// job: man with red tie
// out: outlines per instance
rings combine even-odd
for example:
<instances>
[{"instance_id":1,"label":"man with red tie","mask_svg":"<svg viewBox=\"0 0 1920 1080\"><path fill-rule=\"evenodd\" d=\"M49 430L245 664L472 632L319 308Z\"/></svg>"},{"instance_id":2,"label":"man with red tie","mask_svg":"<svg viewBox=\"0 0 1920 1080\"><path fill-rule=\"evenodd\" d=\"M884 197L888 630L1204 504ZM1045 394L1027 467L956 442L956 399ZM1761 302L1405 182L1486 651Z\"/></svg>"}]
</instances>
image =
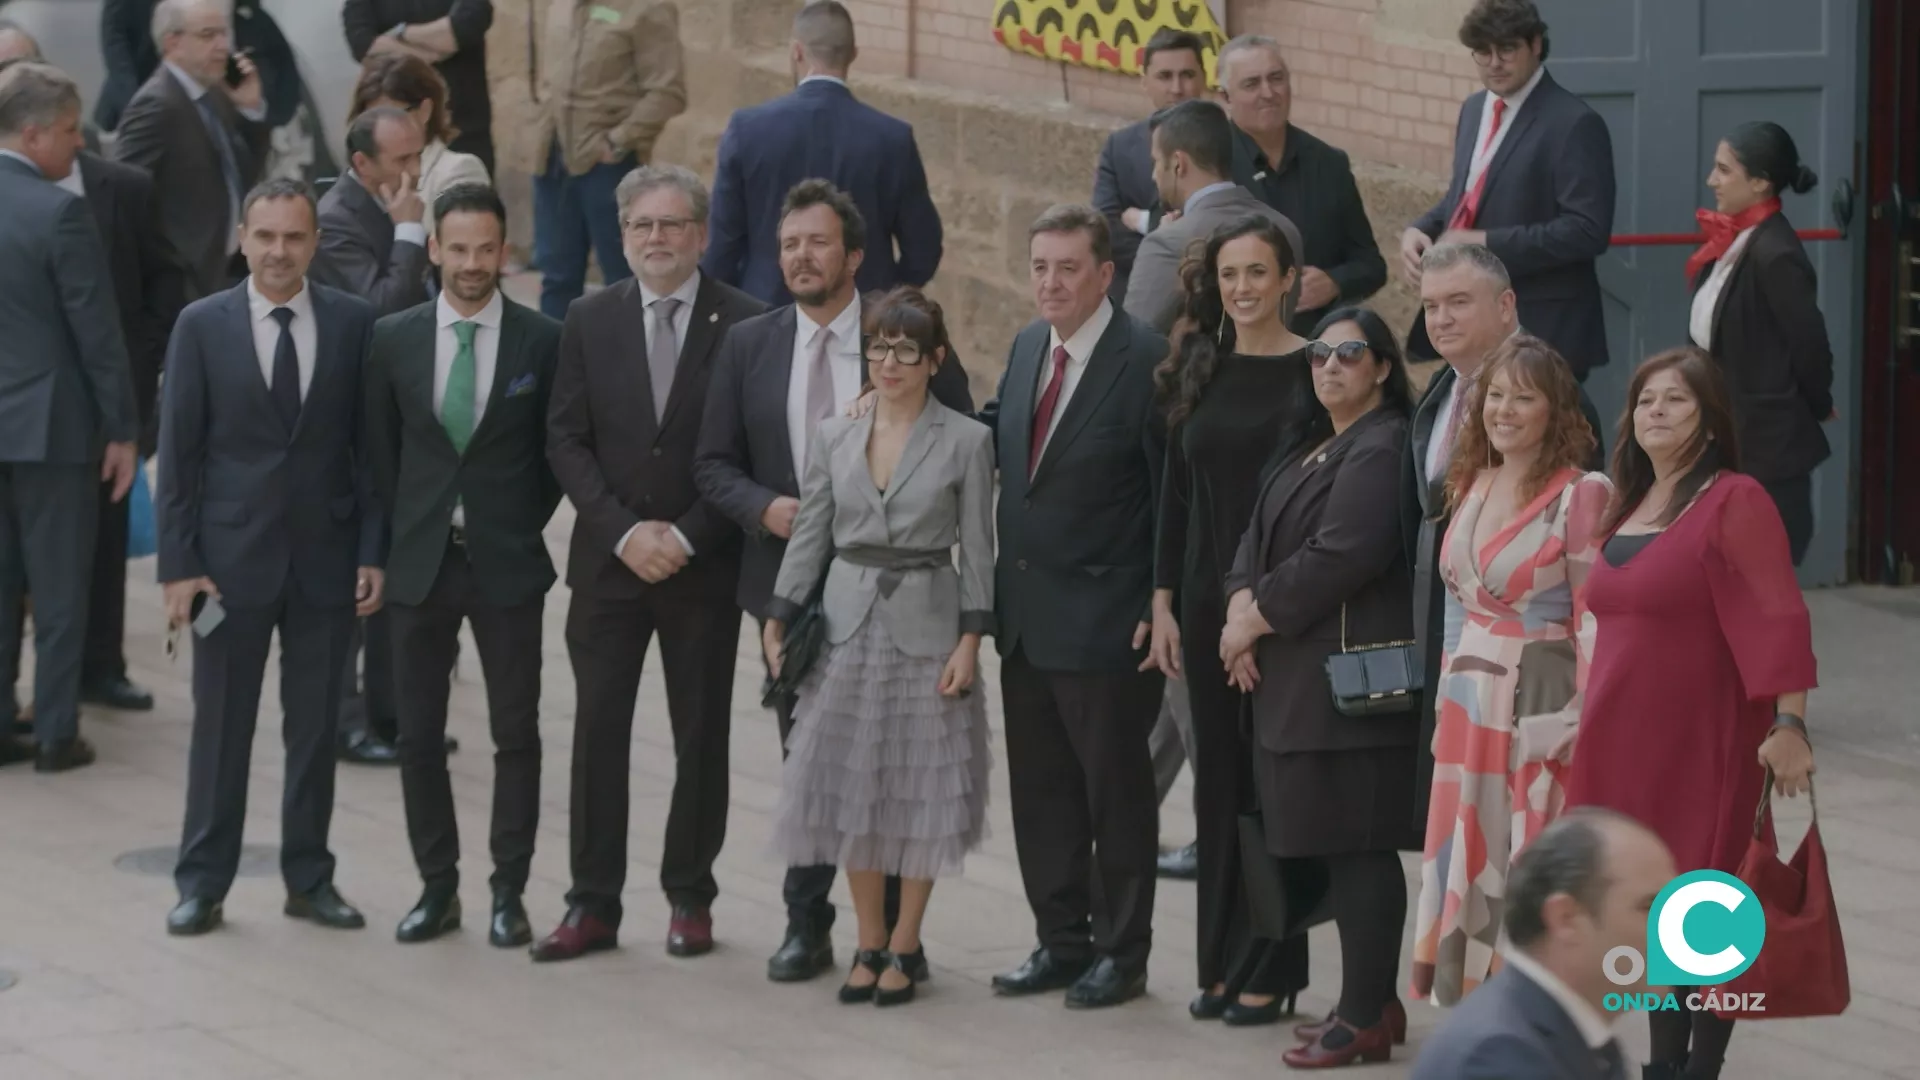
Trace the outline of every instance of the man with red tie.
<instances>
[{"instance_id":1,"label":"man with red tie","mask_svg":"<svg viewBox=\"0 0 1920 1080\"><path fill-rule=\"evenodd\" d=\"M1547 28L1532 0L1479 0L1460 25L1459 40L1470 49L1485 88L1465 101L1457 125L1452 181L1444 198L1403 232L1400 252L1407 281L1419 287L1421 255L1436 242L1484 245L1496 255L1511 274L1521 325L1557 348L1583 382L1591 368L1607 363L1608 354L1596 260L1608 248L1614 213L1616 183L1610 135L1603 119L1581 99L1560 86L1543 68L1549 51ZM1417 317L1409 337L1409 351L1420 357L1436 357L1423 317Z\"/></svg>"}]
</instances>

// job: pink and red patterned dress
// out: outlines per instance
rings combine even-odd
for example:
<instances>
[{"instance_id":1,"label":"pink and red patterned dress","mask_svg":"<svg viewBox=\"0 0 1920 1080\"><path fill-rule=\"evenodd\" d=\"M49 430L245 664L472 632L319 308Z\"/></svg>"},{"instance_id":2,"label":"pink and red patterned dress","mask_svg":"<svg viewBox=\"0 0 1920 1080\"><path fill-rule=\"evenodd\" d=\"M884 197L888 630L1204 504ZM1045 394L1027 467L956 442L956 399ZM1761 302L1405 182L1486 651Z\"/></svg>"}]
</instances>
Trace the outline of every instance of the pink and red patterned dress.
<instances>
[{"instance_id":1,"label":"pink and red patterned dress","mask_svg":"<svg viewBox=\"0 0 1920 1080\"><path fill-rule=\"evenodd\" d=\"M1440 550L1440 570L1449 592L1433 746L1435 763L1415 934L1411 994L1452 1005L1495 971L1509 865L1513 855L1561 811L1565 803L1564 779L1595 636L1595 621L1585 606L1585 584L1600 549L1598 534L1613 489L1604 475L1567 469L1549 480L1539 495L1477 551L1470 550L1489 482L1483 477L1454 514Z\"/></svg>"}]
</instances>

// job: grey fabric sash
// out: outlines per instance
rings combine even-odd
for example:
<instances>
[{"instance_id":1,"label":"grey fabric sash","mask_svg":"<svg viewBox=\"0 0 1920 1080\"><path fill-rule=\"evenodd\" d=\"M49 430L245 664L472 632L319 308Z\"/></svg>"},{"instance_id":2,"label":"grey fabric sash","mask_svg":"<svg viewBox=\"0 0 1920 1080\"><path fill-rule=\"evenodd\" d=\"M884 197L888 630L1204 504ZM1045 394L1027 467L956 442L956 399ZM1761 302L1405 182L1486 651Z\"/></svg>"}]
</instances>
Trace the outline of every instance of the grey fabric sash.
<instances>
[{"instance_id":1,"label":"grey fabric sash","mask_svg":"<svg viewBox=\"0 0 1920 1080\"><path fill-rule=\"evenodd\" d=\"M908 572L952 567L951 549L926 550L900 549L870 546L856 546L836 551L836 558L851 565L883 571L878 578L878 587L883 598L890 598Z\"/></svg>"}]
</instances>

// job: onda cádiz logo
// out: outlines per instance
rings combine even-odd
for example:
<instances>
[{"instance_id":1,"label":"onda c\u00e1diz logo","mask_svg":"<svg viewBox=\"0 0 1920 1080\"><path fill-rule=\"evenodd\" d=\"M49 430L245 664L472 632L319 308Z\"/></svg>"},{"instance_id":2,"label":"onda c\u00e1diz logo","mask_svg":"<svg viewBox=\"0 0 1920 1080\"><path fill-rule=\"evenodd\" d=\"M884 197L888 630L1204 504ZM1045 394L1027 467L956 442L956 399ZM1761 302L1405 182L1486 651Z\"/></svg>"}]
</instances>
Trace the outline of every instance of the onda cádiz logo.
<instances>
[{"instance_id":1,"label":"onda c\u00e1diz logo","mask_svg":"<svg viewBox=\"0 0 1920 1080\"><path fill-rule=\"evenodd\" d=\"M1644 974L1647 985L1665 990L1606 994L1603 1004L1607 1010L1764 1012L1764 994L1725 993L1717 988L1746 971L1757 958L1766 937L1765 917L1757 897L1747 885L1729 874L1703 869L1678 876L1658 893L1647 918L1647 954L1628 946L1617 946L1604 957L1605 975L1619 987L1637 986ZM1680 1000L1673 989L1695 988Z\"/></svg>"}]
</instances>

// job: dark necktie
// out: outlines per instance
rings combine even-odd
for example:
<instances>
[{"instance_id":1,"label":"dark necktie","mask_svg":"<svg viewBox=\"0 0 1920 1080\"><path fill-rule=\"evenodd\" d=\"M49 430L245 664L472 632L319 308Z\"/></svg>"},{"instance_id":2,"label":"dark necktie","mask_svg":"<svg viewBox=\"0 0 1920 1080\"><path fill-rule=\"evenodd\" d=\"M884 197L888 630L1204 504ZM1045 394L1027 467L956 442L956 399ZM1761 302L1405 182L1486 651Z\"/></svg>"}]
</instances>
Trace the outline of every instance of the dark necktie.
<instances>
[{"instance_id":1,"label":"dark necktie","mask_svg":"<svg viewBox=\"0 0 1920 1080\"><path fill-rule=\"evenodd\" d=\"M296 314L289 308L276 306L270 314L280 327L273 362L270 396L289 433L294 430L301 410L302 401L298 360L290 325Z\"/></svg>"},{"instance_id":2,"label":"dark necktie","mask_svg":"<svg viewBox=\"0 0 1920 1080\"><path fill-rule=\"evenodd\" d=\"M1050 379L1035 408L1030 438L1030 451L1029 472L1030 478L1036 472L1059 399L1063 391L1065 375L1070 358L1068 351L1062 345L1055 348L1053 355L1053 369Z\"/></svg>"},{"instance_id":3,"label":"dark necktie","mask_svg":"<svg viewBox=\"0 0 1920 1080\"><path fill-rule=\"evenodd\" d=\"M229 196L230 205L237 206L244 196L242 180L230 137L225 126L206 94L195 103L219 157L222 174ZM230 220L229 226L238 224Z\"/></svg>"}]
</instances>

